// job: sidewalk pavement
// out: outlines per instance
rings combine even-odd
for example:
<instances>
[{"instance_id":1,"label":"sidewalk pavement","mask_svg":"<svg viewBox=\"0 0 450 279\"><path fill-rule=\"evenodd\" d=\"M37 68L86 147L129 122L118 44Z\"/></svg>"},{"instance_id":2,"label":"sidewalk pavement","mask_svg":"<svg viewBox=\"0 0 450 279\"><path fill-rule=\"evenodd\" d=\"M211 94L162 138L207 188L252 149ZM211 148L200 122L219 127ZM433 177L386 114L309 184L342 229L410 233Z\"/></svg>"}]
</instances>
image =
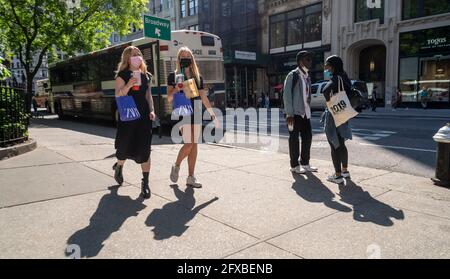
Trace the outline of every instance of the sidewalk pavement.
<instances>
[{"instance_id":1,"label":"sidewalk pavement","mask_svg":"<svg viewBox=\"0 0 450 279\"><path fill-rule=\"evenodd\" d=\"M450 258L450 190L432 185L430 179L370 168L351 166L352 180L342 187L326 182L325 177L331 173L332 165L330 161L312 160L312 164L320 168L319 173L296 177L290 173L288 155L206 144L200 145L197 166L197 176L204 185L203 189L187 189L184 184L188 166L183 162L178 186L172 185L167 177L181 145L171 144L170 139L153 137L151 181L152 198L144 201L139 198L141 173L140 167L133 162L127 162L124 169L125 184L117 190L111 167L114 162L114 129L73 122L60 122L56 125L47 125L44 120L35 120L29 132L39 145L35 151L0 162L0 258L60 258L77 256L77 244L81 257L116 258L366 258Z\"/></svg>"}]
</instances>

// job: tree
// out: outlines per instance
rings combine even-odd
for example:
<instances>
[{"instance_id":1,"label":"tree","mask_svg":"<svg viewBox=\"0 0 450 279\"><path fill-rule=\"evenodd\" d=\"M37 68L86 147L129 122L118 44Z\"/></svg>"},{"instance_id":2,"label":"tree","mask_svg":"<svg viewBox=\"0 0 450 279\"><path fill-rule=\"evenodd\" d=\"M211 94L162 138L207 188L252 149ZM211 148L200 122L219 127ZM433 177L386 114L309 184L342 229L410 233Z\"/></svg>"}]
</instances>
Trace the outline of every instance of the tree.
<instances>
[{"instance_id":1,"label":"tree","mask_svg":"<svg viewBox=\"0 0 450 279\"><path fill-rule=\"evenodd\" d=\"M11 75L7 68L6 67L6 66L2 64L4 59L0 55L0 81L10 76Z\"/></svg>"},{"instance_id":2,"label":"tree","mask_svg":"<svg viewBox=\"0 0 450 279\"><path fill-rule=\"evenodd\" d=\"M123 35L129 32L131 26L142 28L142 15L147 9L147 0L0 0L0 37L4 37L5 47L15 53L24 67L27 84L27 107L31 108L31 96L33 80L39 69L45 56L55 57L56 49L61 50L70 55L79 52L88 52L105 47L109 44L109 37L113 31ZM37 62L33 63L33 57L37 57ZM5 51L0 48L0 52Z\"/></svg>"}]
</instances>

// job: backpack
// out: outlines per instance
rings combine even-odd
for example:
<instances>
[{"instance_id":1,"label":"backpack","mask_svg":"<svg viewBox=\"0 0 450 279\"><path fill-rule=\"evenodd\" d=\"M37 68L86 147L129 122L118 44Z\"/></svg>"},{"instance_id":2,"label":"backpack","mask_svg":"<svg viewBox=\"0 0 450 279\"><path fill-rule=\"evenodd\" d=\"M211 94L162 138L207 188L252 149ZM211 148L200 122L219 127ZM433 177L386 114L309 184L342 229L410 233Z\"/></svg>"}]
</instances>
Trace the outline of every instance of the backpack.
<instances>
[{"instance_id":1,"label":"backpack","mask_svg":"<svg viewBox=\"0 0 450 279\"><path fill-rule=\"evenodd\" d=\"M362 94L359 90L352 86L350 92L349 97L348 95L351 104L354 109L358 112L362 112L362 108L364 103L364 98Z\"/></svg>"},{"instance_id":2,"label":"backpack","mask_svg":"<svg viewBox=\"0 0 450 279\"><path fill-rule=\"evenodd\" d=\"M297 71L294 71L293 74L293 78L291 90L291 93L293 96L294 92L294 88L297 82L299 81L300 77Z\"/></svg>"}]
</instances>

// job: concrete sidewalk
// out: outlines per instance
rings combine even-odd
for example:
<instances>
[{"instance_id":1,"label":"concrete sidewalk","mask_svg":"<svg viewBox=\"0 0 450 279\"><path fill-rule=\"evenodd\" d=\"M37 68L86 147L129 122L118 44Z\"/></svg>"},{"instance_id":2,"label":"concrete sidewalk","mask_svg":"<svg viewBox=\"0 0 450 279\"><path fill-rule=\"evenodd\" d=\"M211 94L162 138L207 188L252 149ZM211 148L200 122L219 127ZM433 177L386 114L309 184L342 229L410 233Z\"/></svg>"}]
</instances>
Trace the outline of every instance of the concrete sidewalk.
<instances>
[{"instance_id":1,"label":"concrete sidewalk","mask_svg":"<svg viewBox=\"0 0 450 279\"><path fill-rule=\"evenodd\" d=\"M35 151L0 162L0 258L63 258L67 255L75 256L79 245L81 257L116 258L371 258L450 258L450 190L433 186L430 179L392 172L355 166L350 168L353 180L341 187L326 182L325 177L332 172L332 162L317 160L311 162L321 170L316 175L294 176L290 173L288 156L284 154L267 153L244 149L204 144L199 147L197 175L205 187L194 191L185 187L187 164L183 163L178 186L170 184L168 176L180 146L173 144L166 138L158 139L155 135L152 156L151 186L152 198L144 201L139 198L141 173L140 167L133 162L127 162L124 170L125 184L117 190L111 168L114 162L114 129L73 122L62 122L56 126L46 125L44 121L39 121L30 128L30 135L38 141L38 147Z\"/></svg>"}]
</instances>

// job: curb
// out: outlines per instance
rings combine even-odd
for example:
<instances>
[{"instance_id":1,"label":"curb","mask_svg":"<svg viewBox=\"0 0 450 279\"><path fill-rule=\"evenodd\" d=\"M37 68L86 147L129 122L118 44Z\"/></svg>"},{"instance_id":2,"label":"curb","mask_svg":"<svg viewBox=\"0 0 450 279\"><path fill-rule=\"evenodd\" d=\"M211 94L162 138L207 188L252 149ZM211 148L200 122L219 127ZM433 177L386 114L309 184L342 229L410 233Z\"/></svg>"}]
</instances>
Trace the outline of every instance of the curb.
<instances>
[{"instance_id":1,"label":"curb","mask_svg":"<svg viewBox=\"0 0 450 279\"><path fill-rule=\"evenodd\" d=\"M33 139L29 139L27 142L10 147L4 148L0 148L0 160L2 160L6 159L26 153L36 149L37 145L37 141Z\"/></svg>"}]
</instances>

